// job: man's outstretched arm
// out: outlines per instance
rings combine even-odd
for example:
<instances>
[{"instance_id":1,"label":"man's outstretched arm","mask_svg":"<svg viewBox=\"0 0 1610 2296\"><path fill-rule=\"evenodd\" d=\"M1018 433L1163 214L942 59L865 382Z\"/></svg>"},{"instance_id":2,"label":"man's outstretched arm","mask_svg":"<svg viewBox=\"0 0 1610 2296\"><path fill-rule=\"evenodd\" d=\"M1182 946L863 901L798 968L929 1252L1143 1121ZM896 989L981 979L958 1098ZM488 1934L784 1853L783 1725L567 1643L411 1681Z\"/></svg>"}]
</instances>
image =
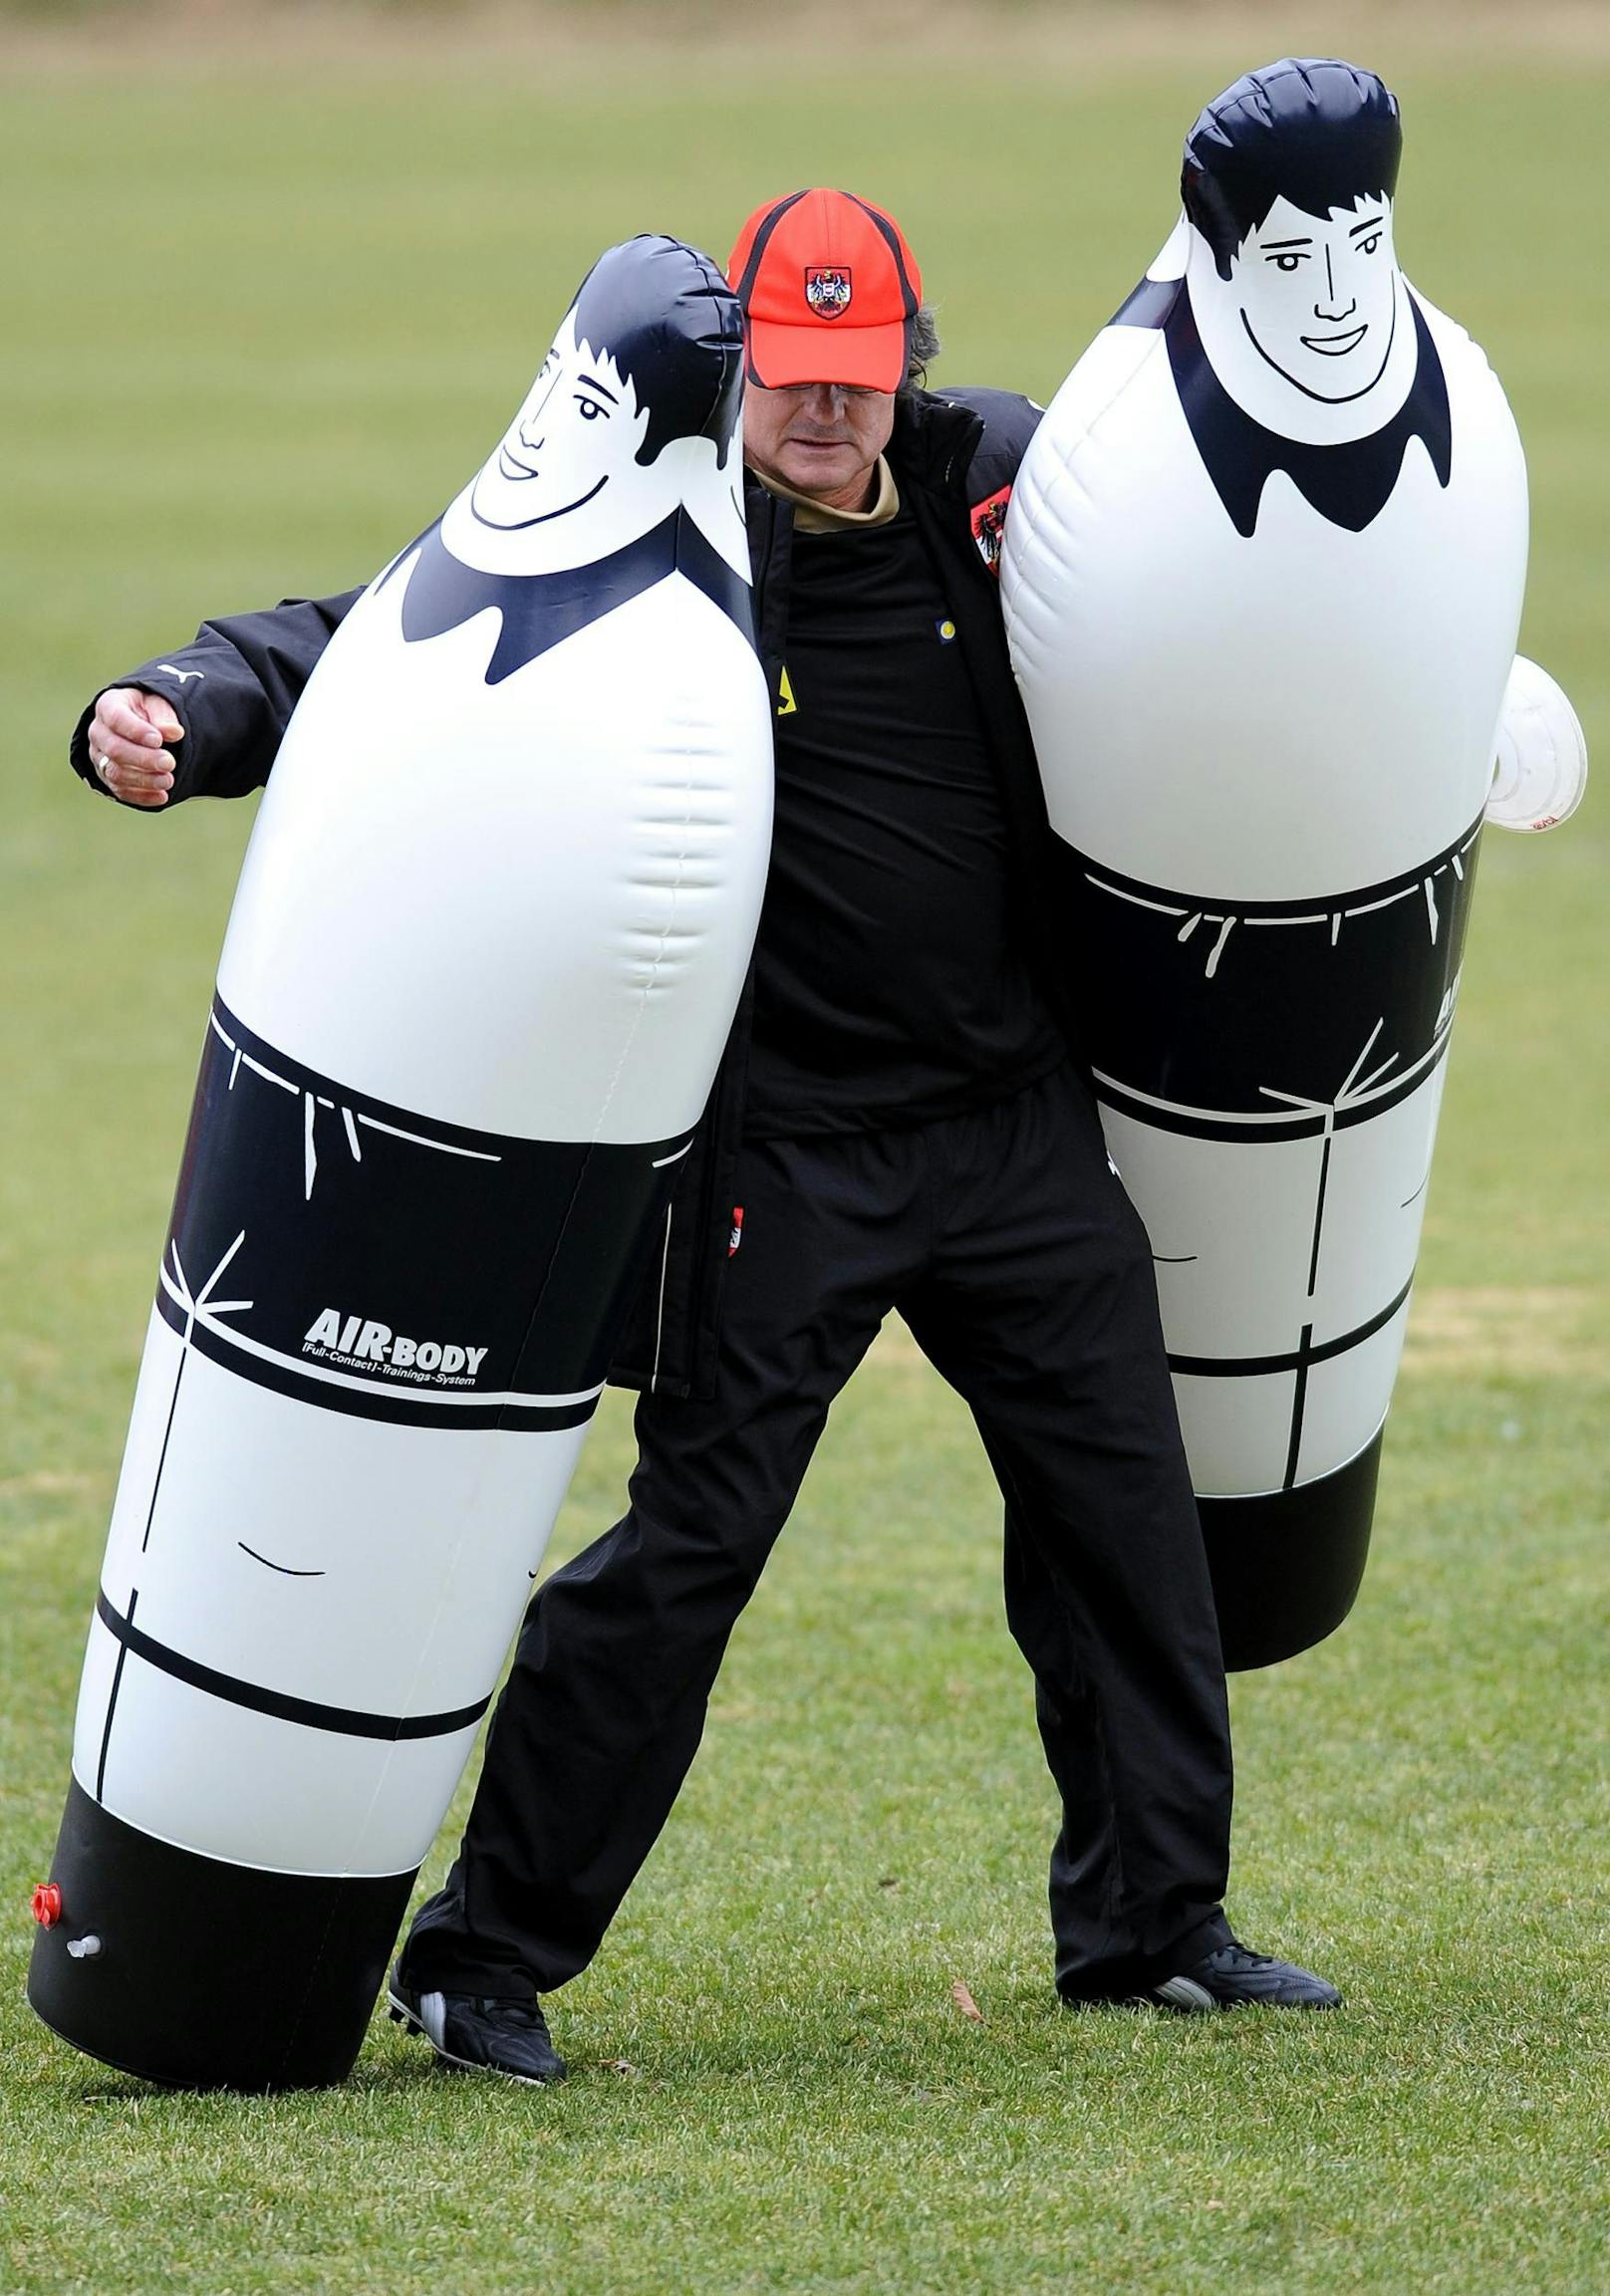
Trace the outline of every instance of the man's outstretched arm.
<instances>
[{"instance_id":1,"label":"man's outstretched arm","mask_svg":"<svg viewBox=\"0 0 1610 2296\"><path fill-rule=\"evenodd\" d=\"M70 743L70 761L80 778L130 806L148 811L194 795L238 797L266 782L287 723L325 645L361 591L317 601L288 601L271 610L204 623L191 644L147 662L100 692L78 721Z\"/></svg>"}]
</instances>

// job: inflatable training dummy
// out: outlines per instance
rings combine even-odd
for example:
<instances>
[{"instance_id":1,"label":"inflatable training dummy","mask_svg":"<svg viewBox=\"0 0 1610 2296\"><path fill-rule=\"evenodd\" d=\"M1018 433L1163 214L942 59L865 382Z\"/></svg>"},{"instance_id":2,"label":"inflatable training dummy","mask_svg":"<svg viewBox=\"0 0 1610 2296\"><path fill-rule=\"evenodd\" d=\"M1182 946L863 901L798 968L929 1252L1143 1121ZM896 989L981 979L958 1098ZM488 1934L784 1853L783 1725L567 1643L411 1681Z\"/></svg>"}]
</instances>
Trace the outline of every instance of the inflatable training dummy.
<instances>
[{"instance_id":1,"label":"inflatable training dummy","mask_svg":"<svg viewBox=\"0 0 1610 2296\"><path fill-rule=\"evenodd\" d=\"M739 309L712 263L676 241L645 236L609 251L588 276L510 429L466 490L370 588L335 635L290 724L248 850L225 943L83 1675L70 1792L29 1981L35 2009L79 2049L168 2084L277 2087L339 2080L353 2064L415 1874L457 1784L598 1399L618 1324L709 1089L746 968L763 885L771 809L768 695L753 646L741 487Z\"/></svg>"},{"instance_id":2,"label":"inflatable training dummy","mask_svg":"<svg viewBox=\"0 0 1610 2296\"><path fill-rule=\"evenodd\" d=\"M1203 113L1186 142L1183 218L1154 268L1079 362L1046 414L1013 493L1001 566L1007 629L1062 852L1067 967L1083 1013L1110 1150L1150 1230L1181 1417L1210 1554L1228 1664L1265 1664L1328 1635L1350 1609L1365 1562L1385 1416L1401 1352L1496 737L1522 603L1527 517L1524 460L1503 393L1475 343L1407 284L1393 248L1401 130L1396 101L1376 77L1336 62L1283 62L1245 77ZM1518 662L1500 817L1519 827L1561 817L1580 785L1580 731L1557 687Z\"/></svg>"}]
</instances>

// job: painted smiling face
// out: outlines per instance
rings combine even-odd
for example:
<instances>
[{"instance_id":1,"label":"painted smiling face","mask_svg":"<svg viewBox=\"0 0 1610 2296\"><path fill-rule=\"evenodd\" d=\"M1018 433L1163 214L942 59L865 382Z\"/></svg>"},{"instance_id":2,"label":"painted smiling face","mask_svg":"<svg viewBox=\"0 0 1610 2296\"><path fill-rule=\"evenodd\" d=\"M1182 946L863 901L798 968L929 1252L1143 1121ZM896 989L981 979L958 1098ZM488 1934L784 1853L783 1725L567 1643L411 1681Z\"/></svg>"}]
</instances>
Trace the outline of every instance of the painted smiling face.
<instances>
[{"instance_id":1,"label":"painted smiling face","mask_svg":"<svg viewBox=\"0 0 1610 2296\"><path fill-rule=\"evenodd\" d=\"M1393 418L1413 382L1417 357L1415 327L1393 248L1391 198L1368 194L1319 218L1279 196L1223 267L1197 249L1187 271L1193 312L1209 365L1229 395L1259 422L1282 435L1326 444L1366 434Z\"/></svg>"},{"instance_id":2,"label":"painted smiling face","mask_svg":"<svg viewBox=\"0 0 1610 2296\"><path fill-rule=\"evenodd\" d=\"M469 561L500 571L538 572L593 561L647 531L675 506L676 489L668 470L656 481L656 465L637 461L651 419L629 377L622 374L610 352L578 339L575 311L567 315L526 398L500 443L454 509L457 540Z\"/></svg>"},{"instance_id":3,"label":"painted smiling face","mask_svg":"<svg viewBox=\"0 0 1610 2296\"><path fill-rule=\"evenodd\" d=\"M1391 199L1366 196L1320 220L1280 197L1232 260L1226 299L1234 302L1239 325L1252 352L1289 384L1316 400L1338 404L1364 395L1383 378L1399 321L1398 273L1392 246Z\"/></svg>"},{"instance_id":4,"label":"painted smiling face","mask_svg":"<svg viewBox=\"0 0 1610 2296\"><path fill-rule=\"evenodd\" d=\"M1345 443L1382 427L1395 417L1415 380L1419 340L1407 288L1398 269L1392 234L1403 131L1395 100L1377 76L1337 61L1287 59L1247 75L1205 109L1186 139L1181 191L1190 228L1186 273L1192 314L1214 377L1243 411L1278 435L1315 444Z\"/></svg>"},{"instance_id":5,"label":"painted smiling face","mask_svg":"<svg viewBox=\"0 0 1610 2296\"><path fill-rule=\"evenodd\" d=\"M734 298L710 260L677 240L644 234L605 252L584 280L528 392L494 452L442 516L440 540L458 564L497 579L586 569L641 540L683 509L738 574L748 570L741 503L741 318Z\"/></svg>"}]
</instances>

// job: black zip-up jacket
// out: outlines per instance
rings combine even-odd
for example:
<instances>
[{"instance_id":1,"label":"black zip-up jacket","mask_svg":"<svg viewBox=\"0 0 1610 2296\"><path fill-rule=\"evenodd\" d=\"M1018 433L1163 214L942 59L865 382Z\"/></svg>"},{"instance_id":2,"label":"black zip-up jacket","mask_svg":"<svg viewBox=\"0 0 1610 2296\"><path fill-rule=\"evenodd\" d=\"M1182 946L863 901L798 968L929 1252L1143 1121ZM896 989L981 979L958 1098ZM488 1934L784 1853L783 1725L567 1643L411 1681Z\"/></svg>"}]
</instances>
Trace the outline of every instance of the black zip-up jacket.
<instances>
[{"instance_id":1,"label":"black zip-up jacket","mask_svg":"<svg viewBox=\"0 0 1610 2296\"><path fill-rule=\"evenodd\" d=\"M1006 498L1040 414L1030 400L1002 390L967 389L941 395L917 390L900 396L888 457L941 582L995 761L1027 919L1029 961L1075 1052L1079 1039L1052 947L1053 846L1031 742L1009 663L999 606L996 562ZM286 601L274 610L205 623L192 643L110 682L158 692L170 701L186 733L174 751L171 803L197 795L239 796L266 783L288 720L324 646L361 591L323 601ZM753 997L750 973L692 1151L684 1158L609 1376L615 1384L674 1396L709 1395L714 1383L721 1285L730 1239ZM793 512L750 475L745 488L759 649L776 708L785 653ZM72 735L71 762L82 779L101 791L87 748L93 702Z\"/></svg>"}]
</instances>

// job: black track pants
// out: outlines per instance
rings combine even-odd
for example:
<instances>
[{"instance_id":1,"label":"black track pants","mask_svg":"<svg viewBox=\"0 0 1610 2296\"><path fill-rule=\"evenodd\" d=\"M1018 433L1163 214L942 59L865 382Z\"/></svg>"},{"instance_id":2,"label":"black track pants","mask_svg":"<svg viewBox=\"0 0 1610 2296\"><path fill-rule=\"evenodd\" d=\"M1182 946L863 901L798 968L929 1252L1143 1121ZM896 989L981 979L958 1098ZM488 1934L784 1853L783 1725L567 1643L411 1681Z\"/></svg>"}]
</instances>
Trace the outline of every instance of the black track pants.
<instances>
[{"instance_id":1,"label":"black track pants","mask_svg":"<svg viewBox=\"0 0 1610 2296\"><path fill-rule=\"evenodd\" d=\"M586 1965L666 1821L700 1740L708 1696L730 1635L790 1510L831 1404L892 1308L899 1308L923 1351L970 1406L1005 1498L1008 1622L1036 1676L1039 1728L1065 1811L1050 1870L1058 1986L1069 1996L1121 1993L1220 1941L1232 1787L1224 1683L1208 1578L1168 1380L1147 1237L1110 1164L1089 1095L1066 1069L997 1105L908 1130L750 1144L741 1162L742 1245L726 1270L718 1389L711 1402L641 1399L636 1421L640 1452L626 1516L535 1595L491 1729L480 1783L448 1885L419 1913L404 1950L404 1976L420 1988L519 1998L559 1986Z\"/></svg>"}]
</instances>

